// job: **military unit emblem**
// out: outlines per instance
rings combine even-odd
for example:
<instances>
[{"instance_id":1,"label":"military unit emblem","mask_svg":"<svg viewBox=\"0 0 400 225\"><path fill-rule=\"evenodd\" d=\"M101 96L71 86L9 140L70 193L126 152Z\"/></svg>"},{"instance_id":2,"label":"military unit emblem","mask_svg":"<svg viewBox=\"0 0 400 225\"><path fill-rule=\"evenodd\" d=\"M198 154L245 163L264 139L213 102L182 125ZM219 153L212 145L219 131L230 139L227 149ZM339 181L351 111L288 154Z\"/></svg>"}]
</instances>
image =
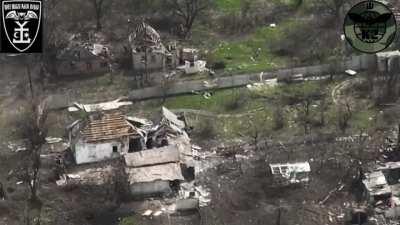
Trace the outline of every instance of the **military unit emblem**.
<instances>
[{"instance_id":1,"label":"military unit emblem","mask_svg":"<svg viewBox=\"0 0 400 225\"><path fill-rule=\"evenodd\" d=\"M42 6L42 2L38 0L18 1L20 0L5 0L1 2L1 18L2 22L1 31L1 52L13 53L32 52L41 52L42 41L41 30Z\"/></svg>"},{"instance_id":2,"label":"military unit emblem","mask_svg":"<svg viewBox=\"0 0 400 225\"><path fill-rule=\"evenodd\" d=\"M359 51L366 53L375 53L385 49L394 41L396 34L396 21L394 15L387 6L380 2L376 1L363 1L354 6L348 13L345 19L344 28L344 32L347 40L351 45L351 46Z\"/></svg>"}]
</instances>

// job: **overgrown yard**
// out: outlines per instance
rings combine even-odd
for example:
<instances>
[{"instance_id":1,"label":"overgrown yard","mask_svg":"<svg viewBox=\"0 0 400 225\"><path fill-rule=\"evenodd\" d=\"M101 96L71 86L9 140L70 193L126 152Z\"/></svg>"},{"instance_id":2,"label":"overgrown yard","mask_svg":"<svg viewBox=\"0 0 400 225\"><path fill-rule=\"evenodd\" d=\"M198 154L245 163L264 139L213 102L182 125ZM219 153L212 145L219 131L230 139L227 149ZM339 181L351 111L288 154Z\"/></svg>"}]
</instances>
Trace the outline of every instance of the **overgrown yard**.
<instances>
[{"instance_id":1,"label":"overgrown yard","mask_svg":"<svg viewBox=\"0 0 400 225\"><path fill-rule=\"evenodd\" d=\"M201 94L197 95L187 95L167 98L165 102L158 100L153 100L143 103L146 110L153 111L160 103L173 110L184 110L189 121L199 136L205 140L214 139L228 142L237 139L247 139L258 135L262 138L289 138L295 136L338 133L338 135L357 134L368 131L376 126L377 121L381 119L379 113L373 106L368 98L356 97L348 100L351 106L348 110L345 105L338 107L333 103L331 93L333 88L344 80L340 78L332 82L326 81L315 81L296 84L286 84L273 87L263 87L253 90L243 88L214 91L210 97L206 97Z\"/></svg>"},{"instance_id":2,"label":"overgrown yard","mask_svg":"<svg viewBox=\"0 0 400 225\"><path fill-rule=\"evenodd\" d=\"M256 30L255 32L249 35L242 40L232 41L223 41L218 43L211 51L207 58L208 62L216 68L223 67L225 72L230 74L235 73L257 72L264 71L268 71L279 68L285 67L287 60L283 57L278 56L273 53L273 46L285 35L283 31L291 26L294 26L294 22L289 22L282 24L280 24L276 27L265 26Z\"/></svg>"}]
</instances>

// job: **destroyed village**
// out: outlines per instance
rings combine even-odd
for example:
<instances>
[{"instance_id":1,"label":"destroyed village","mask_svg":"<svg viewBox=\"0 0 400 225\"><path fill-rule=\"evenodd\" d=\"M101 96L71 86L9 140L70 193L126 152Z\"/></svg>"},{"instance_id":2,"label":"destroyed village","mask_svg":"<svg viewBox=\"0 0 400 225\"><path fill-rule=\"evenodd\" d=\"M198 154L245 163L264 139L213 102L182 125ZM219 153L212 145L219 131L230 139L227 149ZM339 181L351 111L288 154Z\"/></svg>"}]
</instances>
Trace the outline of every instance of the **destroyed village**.
<instances>
[{"instance_id":1,"label":"destroyed village","mask_svg":"<svg viewBox=\"0 0 400 225\"><path fill-rule=\"evenodd\" d=\"M400 35L396 27L400 22L400 0L77 0L1 0L0 57L0 225L400 225Z\"/></svg>"}]
</instances>

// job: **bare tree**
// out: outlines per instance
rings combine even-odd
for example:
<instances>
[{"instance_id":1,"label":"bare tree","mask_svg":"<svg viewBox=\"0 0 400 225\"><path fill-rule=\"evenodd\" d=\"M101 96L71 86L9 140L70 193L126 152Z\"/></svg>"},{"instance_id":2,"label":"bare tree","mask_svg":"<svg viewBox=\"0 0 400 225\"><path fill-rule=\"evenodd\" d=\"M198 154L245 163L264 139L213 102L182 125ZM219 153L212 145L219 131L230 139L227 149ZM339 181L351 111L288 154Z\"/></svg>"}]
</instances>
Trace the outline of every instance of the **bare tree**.
<instances>
[{"instance_id":1,"label":"bare tree","mask_svg":"<svg viewBox=\"0 0 400 225\"><path fill-rule=\"evenodd\" d=\"M352 117L353 113L353 112L350 101L347 99L345 99L345 102L340 105L339 105L338 109L337 118L338 126L341 132L343 133L347 132L346 131L349 127L349 122Z\"/></svg>"},{"instance_id":2,"label":"bare tree","mask_svg":"<svg viewBox=\"0 0 400 225\"><path fill-rule=\"evenodd\" d=\"M41 72L40 77L43 79L48 75L54 76L57 75L56 65L56 59L60 52L67 46L68 42L65 36L63 27L63 23L65 19L59 13L59 7L60 0L46 0L44 5L43 20L45 24L43 27L43 44L44 49L43 53L40 58L41 60Z\"/></svg>"},{"instance_id":3,"label":"bare tree","mask_svg":"<svg viewBox=\"0 0 400 225\"><path fill-rule=\"evenodd\" d=\"M101 21L104 16L105 12L108 10L111 5L112 1L108 0L90 0L90 2L92 5L95 11L96 23L96 28L97 30L101 30L102 29L102 25Z\"/></svg>"},{"instance_id":4,"label":"bare tree","mask_svg":"<svg viewBox=\"0 0 400 225\"><path fill-rule=\"evenodd\" d=\"M399 105L396 105L392 107L385 110L384 113L384 117L383 117L387 124L391 126L395 126L396 127L397 137L396 146L396 150L400 150L400 117L399 113L400 107Z\"/></svg>"},{"instance_id":5,"label":"bare tree","mask_svg":"<svg viewBox=\"0 0 400 225\"><path fill-rule=\"evenodd\" d=\"M172 9L174 14L181 19L183 23L182 26L182 36L183 38L187 38L191 30L195 20L199 15L201 12L207 9L211 1L207 0L167 0L166 2L168 7Z\"/></svg>"},{"instance_id":6,"label":"bare tree","mask_svg":"<svg viewBox=\"0 0 400 225\"><path fill-rule=\"evenodd\" d=\"M19 167L20 171L19 175L23 182L26 184L28 191L27 203L25 217L25 224L29 225L31 224L40 225L42 203L38 195L38 191L40 187L40 172L41 164L40 155L43 144L44 145L47 132L46 121L48 112L45 102L34 99L24 107L17 121L18 136L22 139L25 140L26 150L21 153L21 158Z\"/></svg>"},{"instance_id":7,"label":"bare tree","mask_svg":"<svg viewBox=\"0 0 400 225\"><path fill-rule=\"evenodd\" d=\"M271 121L272 119L265 115L261 114L256 114L252 115L249 115L247 119L247 123L244 128L239 134L250 139L256 151L257 149L258 151L259 142L264 138L268 138L266 137L270 136L272 125Z\"/></svg>"}]
</instances>

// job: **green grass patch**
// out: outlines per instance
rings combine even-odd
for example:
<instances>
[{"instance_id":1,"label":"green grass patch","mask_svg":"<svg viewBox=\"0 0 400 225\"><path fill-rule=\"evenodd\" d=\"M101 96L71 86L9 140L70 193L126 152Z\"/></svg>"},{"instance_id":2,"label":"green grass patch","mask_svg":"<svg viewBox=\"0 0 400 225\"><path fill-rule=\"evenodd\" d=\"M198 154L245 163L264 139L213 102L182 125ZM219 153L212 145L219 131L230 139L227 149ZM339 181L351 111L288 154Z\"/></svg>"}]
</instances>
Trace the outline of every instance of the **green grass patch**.
<instances>
[{"instance_id":1,"label":"green grass patch","mask_svg":"<svg viewBox=\"0 0 400 225\"><path fill-rule=\"evenodd\" d=\"M367 132L369 129L374 127L376 122L376 118L377 112L374 110L362 110L364 111L355 112L351 120L352 128L353 131L356 132Z\"/></svg>"},{"instance_id":2,"label":"green grass patch","mask_svg":"<svg viewBox=\"0 0 400 225\"><path fill-rule=\"evenodd\" d=\"M139 222L138 224L133 216L129 217L126 217L122 219L119 223L119 225L139 225Z\"/></svg>"},{"instance_id":3,"label":"green grass patch","mask_svg":"<svg viewBox=\"0 0 400 225\"><path fill-rule=\"evenodd\" d=\"M246 88L237 89L221 90L212 92L212 96L207 100L203 95L186 95L168 98L164 104L167 108L176 109L189 109L204 110L217 113L238 113L262 107L264 103L263 103L262 99L257 99L249 97L249 92Z\"/></svg>"},{"instance_id":4,"label":"green grass patch","mask_svg":"<svg viewBox=\"0 0 400 225\"><path fill-rule=\"evenodd\" d=\"M216 5L217 9L223 12L236 12L241 10L242 2L244 0L217 0L216 3Z\"/></svg>"},{"instance_id":5,"label":"green grass patch","mask_svg":"<svg viewBox=\"0 0 400 225\"><path fill-rule=\"evenodd\" d=\"M286 66L287 59L282 57L276 56L273 51L279 43L285 36L288 30L292 29L294 27L299 26L299 22L293 21L289 21L278 25L274 27L265 26L260 28L243 40L228 42L220 42L208 56L209 63L224 62L226 67L225 71L229 73L237 73L254 72L267 71Z\"/></svg>"}]
</instances>

